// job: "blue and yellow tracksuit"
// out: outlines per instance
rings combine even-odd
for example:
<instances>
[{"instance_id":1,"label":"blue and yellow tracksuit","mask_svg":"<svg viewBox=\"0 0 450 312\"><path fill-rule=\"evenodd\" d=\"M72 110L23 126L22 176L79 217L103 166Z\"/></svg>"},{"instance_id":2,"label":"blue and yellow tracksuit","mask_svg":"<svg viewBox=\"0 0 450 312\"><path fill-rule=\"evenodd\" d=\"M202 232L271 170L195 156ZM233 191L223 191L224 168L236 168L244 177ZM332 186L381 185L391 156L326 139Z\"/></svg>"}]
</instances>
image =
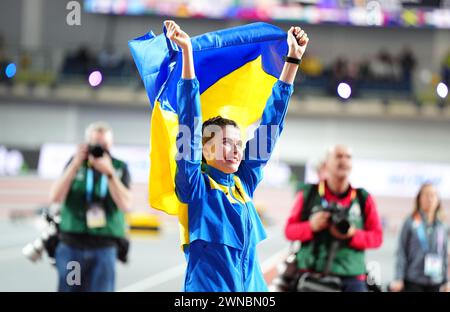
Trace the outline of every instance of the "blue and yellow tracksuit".
<instances>
[{"instance_id":1,"label":"blue and yellow tracksuit","mask_svg":"<svg viewBox=\"0 0 450 312\"><path fill-rule=\"evenodd\" d=\"M188 219L189 245L183 246L187 262L184 291L268 291L256 255L256 245L267 237L264 228L252 202L253 194L262 177L263 167L267 162L282 129L290 97L293 91L292 85L279 81L275 83L270 97L263 112L260 125L255 132L255 136L247 143L244 158L235 174L227 174L202 163L202 119L198 80L195 78L191 80L182 79L178 82L177 99L177 110L180 128L178 141L177 170L175 179L176 191L179 200L188 205ZM259 145L266 136L265 146L267 150L262 153L249 152L249 148L255 139ZM180 131L190 129L190 135L186 136L186 131ZM261 127L263 125L274 127Z\"/></svg>"}]
</instances>

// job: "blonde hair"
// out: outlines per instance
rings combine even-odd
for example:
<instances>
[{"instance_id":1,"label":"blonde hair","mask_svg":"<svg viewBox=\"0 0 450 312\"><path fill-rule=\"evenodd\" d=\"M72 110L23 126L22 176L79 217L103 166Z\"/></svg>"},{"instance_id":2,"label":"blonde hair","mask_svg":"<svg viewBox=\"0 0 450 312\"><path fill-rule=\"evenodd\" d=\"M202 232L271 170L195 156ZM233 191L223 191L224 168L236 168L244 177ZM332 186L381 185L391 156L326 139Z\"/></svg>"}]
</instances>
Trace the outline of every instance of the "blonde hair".
<instances>
[{"instance_id":1,"label":"blonde hair","mask_svg":"<svg viewBox=\"0 0 450 312\"><path fill-rule=\"evenodd\" d=\"M87 143L90 139L92 133L97 132L101 132L108 133L110 137L111 141L113 137L113 133L112 129L109 124L103 121L96 121L98 122L94 122L87 126L85 130L85 140Z\"/></svg>"}]
</instances>

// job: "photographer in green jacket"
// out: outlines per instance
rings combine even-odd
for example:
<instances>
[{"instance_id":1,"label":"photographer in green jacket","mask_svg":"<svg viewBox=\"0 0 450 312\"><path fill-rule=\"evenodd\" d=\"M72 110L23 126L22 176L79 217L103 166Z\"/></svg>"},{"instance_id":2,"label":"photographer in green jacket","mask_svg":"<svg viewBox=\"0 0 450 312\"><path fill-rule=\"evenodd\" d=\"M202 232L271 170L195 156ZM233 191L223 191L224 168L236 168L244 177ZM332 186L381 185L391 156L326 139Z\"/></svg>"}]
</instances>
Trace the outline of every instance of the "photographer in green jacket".
<instances>
[{"instance_id":1,"label":"photographer in green jacket","mask_svg":"<svg viewBox=\"0 0 450 312\"><path fill-rule=\"evenodd\" d=\"M60 179L53 185L50 196L52 202L61 203L60 241L56 248L55 257L59 278L58 291L114 291L115 283L115 262L118 255L118 247L125 237L127 228L124 214L131 206L130 177L127 165L122 161L111 156L110 152L113 142L113 131L106 123L97 122L88 126L85 133L86 143L79 146L77 151L67 165Z\"/></svg>"}]
</instances>

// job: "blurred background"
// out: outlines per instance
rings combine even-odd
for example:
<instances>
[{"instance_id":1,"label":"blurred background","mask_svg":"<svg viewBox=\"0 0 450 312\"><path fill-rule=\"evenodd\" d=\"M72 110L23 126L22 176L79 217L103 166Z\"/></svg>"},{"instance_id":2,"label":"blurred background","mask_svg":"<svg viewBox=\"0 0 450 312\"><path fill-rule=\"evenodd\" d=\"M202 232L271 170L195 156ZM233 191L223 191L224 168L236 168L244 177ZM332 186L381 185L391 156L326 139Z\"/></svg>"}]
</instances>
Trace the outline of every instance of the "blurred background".
<instances>
[{"instance_id":1,"label":"blurred background","mask_svg":"<svg viewBox=\"0 0 450 312\"><path fill-rule=\"evenodd\" d=\"M354 157L353 184L365 188L374 195L383 222L385 239L382 248L368 252L367 261L376 266L383 284L393 280L394 255L399 227L404 218L413 209L413 199L422 182L431 181L438 187L446 211L450 208L450 99L448 92L450 77L450 2L446 0L390 1L296 0L173 0L169 1L145 0L3 0L0 4L0 291L56 291L57 273L45 256L40 262L32 263L21 254L22 247L40 236L46 222L39 215L50 206L48 195L51 183L59 176L78 143L83 141L85 126L100 119L111 124L115 135L114 155L127 161L130 166L135 213L140 231L131 231L132 243L128 265L118 264L117 289L132 291L181 291L185 259L178 245L177 220L150 208L147 202L149 138L151 111L147 96L128 49L127 42L151 30L156 34L161 33L163 19L174 18L190 36L257 21L265 21L286 30L292 25L299 25L307 31L311 40L297 79L283 135L277 146L275 157L265 170L265 180L254 197L270 237L261 244L259 255L268 281L275 275L275 267L286 253L288 245L283 232L299 183L317 181L316 168L325 155L327 147L342 142L352 148Z\"/></svg>"}]
</instances>

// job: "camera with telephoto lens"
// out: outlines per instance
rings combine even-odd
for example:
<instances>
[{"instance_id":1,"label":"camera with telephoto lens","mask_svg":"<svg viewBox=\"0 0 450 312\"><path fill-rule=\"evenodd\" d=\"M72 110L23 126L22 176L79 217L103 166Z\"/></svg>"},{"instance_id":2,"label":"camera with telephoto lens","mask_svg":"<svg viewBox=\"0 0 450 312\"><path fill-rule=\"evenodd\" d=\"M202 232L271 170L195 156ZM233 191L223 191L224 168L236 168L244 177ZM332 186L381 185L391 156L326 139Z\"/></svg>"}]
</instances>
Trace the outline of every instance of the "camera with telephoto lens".
<instances>
[{"instance_id":1,"label":"camera with telephoto lens","mask_svg":"<svg viewBox=\"0 0 450 312\"><path fill-rule=\"evenodd\" d=\"M330 216L331 224L335 226L339 233L343 234L343 235L347 234L351 226L348 216L348 209L336 203L330 203L328 206L324 207L320 205L313 208L312 213L315 213L320 211L329 212Z\"/></svg>"},{"instance_id":2,"label":"camera with telephoto lens","mask_svg":"<svg viewBox=\"0 0 450 312\"><path fill-rule=\"evenodd\" d=\"M22 250L23 255L33 262L36 262L41 259L45 249L50 259L50 263L54 264L55 253L56 247L59 241L59 228L60 218L59 214L52 215L48 210L44 210L43 216L46 222L45 228L41 233L39 237L32 242L26 245Z\"/></svg>"},{"instance_id":3,"label":"camera with telephoto lens","mask_svg":"<svg viewBox=\"0 0 450 312\"><path fill-rule=\"evenodd\" d=\"M95 158L99 158L103 156L105 152L105 150L102 145L96 144L94 145L89 145L88 148L88 153L90 154Z\"/></svg>"}]
</instances>

